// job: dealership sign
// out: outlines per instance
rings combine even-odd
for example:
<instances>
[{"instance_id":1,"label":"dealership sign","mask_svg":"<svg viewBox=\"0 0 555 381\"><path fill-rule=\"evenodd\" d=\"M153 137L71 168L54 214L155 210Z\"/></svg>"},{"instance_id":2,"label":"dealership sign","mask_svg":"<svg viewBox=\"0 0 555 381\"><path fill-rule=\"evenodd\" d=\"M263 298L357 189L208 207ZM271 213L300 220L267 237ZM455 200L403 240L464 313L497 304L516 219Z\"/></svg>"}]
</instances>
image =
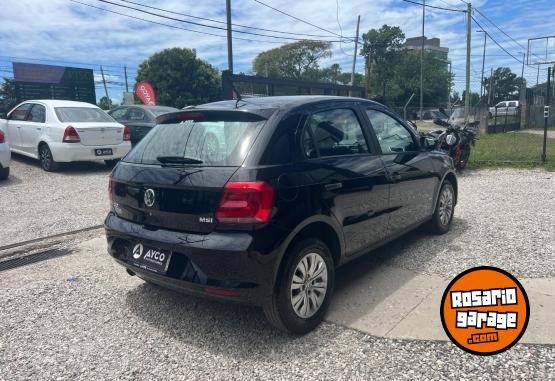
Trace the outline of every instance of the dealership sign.
<instances>
[{"instance_id":1,"label":"dealership sign","mask_svg":"<svg viewBox=\"0 0 555 381\"><path fill-rule=\"evenodd\" d=\"M135 93L140 100L146 105L156 105L156 95L154 90L151 84L145 81L140 81L142 82L137 83L135 87Z\"/></svg>"}]
</instances>

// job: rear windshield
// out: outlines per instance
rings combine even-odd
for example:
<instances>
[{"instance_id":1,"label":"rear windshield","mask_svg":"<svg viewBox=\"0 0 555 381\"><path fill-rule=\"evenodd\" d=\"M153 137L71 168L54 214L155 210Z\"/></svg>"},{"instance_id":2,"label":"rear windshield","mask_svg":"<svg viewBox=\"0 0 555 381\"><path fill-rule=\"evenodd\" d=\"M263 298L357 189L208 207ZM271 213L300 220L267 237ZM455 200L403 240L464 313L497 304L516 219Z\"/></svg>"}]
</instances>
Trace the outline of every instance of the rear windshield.
<instances>
[{"instance_id":1,"label":"rear windshield","mask_svg":"<svg viewBox=\"0 0 555 381\"><path fill-rule=\"evenodd\" d=\"M56 107L55 110L57 116L61 123L66 123L89 122L116 122L113 118L101 110L96 108L82 107Z\"/></svg>"},{"instance_id":2,"label":"rear windshield","mask_svg":"<svg viewBox=\"0 0 555 381\"><path fill-rule=\"evenodd\" d=\"M245 158L264 121L200 121L186 120L186 121L170 124L160 124L150 131L126 157L123 161L141 164L161 164L160 158L167 157L196 159L201 162L191 165L212 166L240 166Z\"/></svg>"}]
</instances>

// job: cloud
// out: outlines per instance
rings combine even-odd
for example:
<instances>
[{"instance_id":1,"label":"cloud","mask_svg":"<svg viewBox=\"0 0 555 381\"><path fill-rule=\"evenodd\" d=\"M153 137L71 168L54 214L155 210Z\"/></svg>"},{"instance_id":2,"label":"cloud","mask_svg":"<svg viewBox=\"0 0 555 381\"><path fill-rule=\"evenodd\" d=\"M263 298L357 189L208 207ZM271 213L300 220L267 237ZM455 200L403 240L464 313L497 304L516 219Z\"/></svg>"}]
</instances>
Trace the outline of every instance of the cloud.
<instances>
[{"instance_id":1,"label":"cloud","mask_svg":"<svg viewBox=\"0 0 555 381\"><path fill-rule=\"evenodd\" d=\"M154 21L170 24L177 28L157 25L88 7L65 0L34 1L26 0L2 0L2 21L0 28L3 55L19 57L49 59L62 63L71 62L95 69L95 81L98 81L99 65L103 65L110 84L109 91L121 94L123 87L123 65L128 67L129 82L133 82L138 65L151 54L162 49L176 46L196 49L199 56L221 70L227 68L226 32L163 19L91 0L78 0L95 6ZM268 4L304 19L333 33L321 30L278 13L251 0L232 1L234 23L268 29L299 33L326 35L328 40L336 40L334 33L352 36L355 32L357 15L361 14L361 32L387 24L400 26L408 38L421 34L421 7L396 0L371 1L363 0L340 0L338 10L336 0L263 0ZM551 34L555 36L555 8L550 0L522 0L508 4L504 1L479 0L472 3L519 42L513 42L475 11L474 16L503 47L520 60L528 37ZM449 47L455 75L455 90L462 90L464 84L466 41L465 14L427 9L425 36L441 38L442 45ZM297 36L282 34L283 39L243 34L236 31L233 36L252 40L233 40L235 72L250 72L254 57L259 53ZM156 7L218 20L225 20L225 2L221 0L198 1L160 0L155 3ZM489 40L485 71L492 67L507 66L519 74L522 65ZM482 60L483 35L475 32L477 26L472 25L472 90L479 91ZM344 71L350 71L354 46L349 43L333 43L333 58L325 60L323 64L339 63ZM427 3L439 6L464 9L465 5L457 0L432 0ZM169 16L221 27L226 25L164 13ZM525 67L525 77L535 81L536 68ZM5 66L14 59L0 56L0 65ZM217 34L212 36L179 29L183 28ZM357 71L363 72L363 59L357 59ZM236 28L256 33L276 35L277 33ZM146 4L147 0L133 0Z\"/></svg>"}]
</instances>

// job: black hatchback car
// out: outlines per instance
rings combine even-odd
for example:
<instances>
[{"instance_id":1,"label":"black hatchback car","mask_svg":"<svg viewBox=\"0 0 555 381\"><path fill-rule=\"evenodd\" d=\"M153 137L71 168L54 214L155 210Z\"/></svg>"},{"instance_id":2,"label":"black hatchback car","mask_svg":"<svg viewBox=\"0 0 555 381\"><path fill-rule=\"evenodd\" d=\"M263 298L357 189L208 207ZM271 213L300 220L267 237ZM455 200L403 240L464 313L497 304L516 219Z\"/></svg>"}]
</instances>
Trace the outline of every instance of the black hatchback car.
<instances>
[{"instance_id":1,"label":"black hatchback car","mask_svg":"<svg viewBox=\"0 0 555 381\"><path fill-rule=\"evenodd\" d=\"M296 333L306 333L321 323L333 292L335 268L425 223L436 233L445 233L449 229L457 198L457 182L451 157L433 150L433 145L419 137L412 128L380 104L363 99L319 96L285 97L251 98L247 100L217 102L161 116L155 128L114 168L110 182L111 209L105 221L109 252L130 274L159 285L196 295L260 305L270 322L279 328ZM218 136L219 146L205 144L208 135Z\"/></svg>"}]
</instances>

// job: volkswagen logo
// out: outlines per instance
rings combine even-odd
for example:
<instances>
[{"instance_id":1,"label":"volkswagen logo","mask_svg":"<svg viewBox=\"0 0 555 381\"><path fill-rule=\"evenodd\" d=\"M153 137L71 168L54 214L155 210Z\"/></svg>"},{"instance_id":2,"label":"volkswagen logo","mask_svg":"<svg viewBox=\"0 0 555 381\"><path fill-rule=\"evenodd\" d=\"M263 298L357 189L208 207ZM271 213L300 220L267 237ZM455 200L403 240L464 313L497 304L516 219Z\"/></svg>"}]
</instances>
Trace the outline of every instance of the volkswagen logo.
<instances>
[{"instance_id":1,"label":"volkswagen logo","mask_svg":"<svg viewBox=\"0 0 555 381\"><path fill-rule=\"evenodd\" d=\"M155 201L155 193L153 189L147 189L144 194L144 202L147 207L151 207L154 205Z\"/></svg>"}]
</instances>

